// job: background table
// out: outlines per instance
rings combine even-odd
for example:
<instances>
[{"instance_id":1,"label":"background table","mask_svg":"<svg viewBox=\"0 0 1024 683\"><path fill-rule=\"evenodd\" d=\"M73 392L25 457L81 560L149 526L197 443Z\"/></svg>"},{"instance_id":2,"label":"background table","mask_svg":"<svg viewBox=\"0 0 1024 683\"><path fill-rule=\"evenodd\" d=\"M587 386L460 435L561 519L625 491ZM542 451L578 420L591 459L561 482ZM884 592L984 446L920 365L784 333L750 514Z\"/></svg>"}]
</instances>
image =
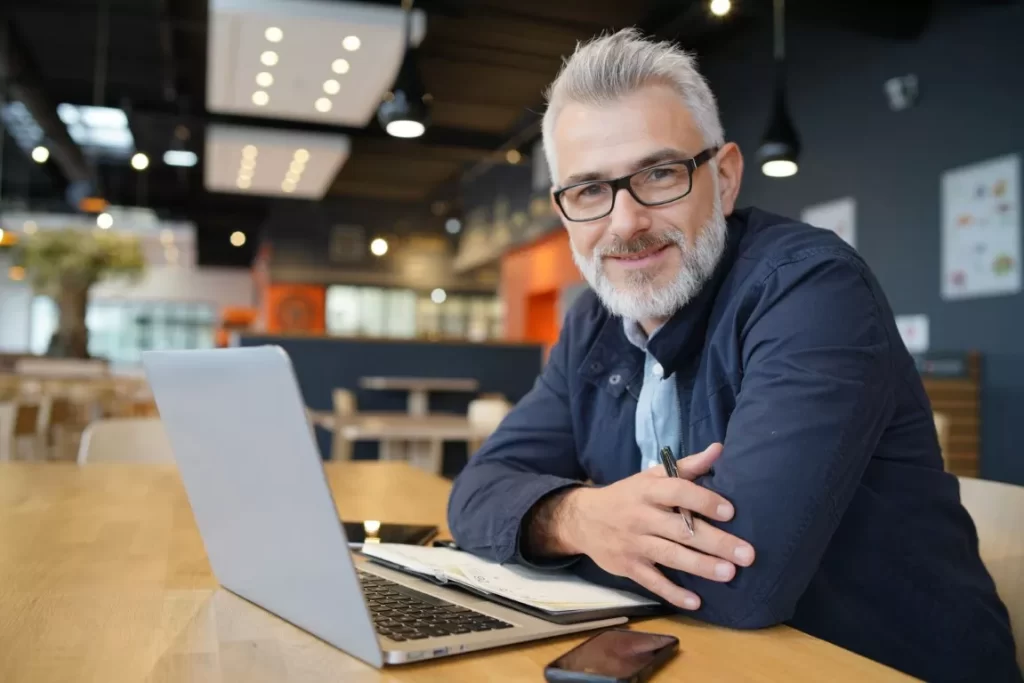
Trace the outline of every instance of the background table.
<instances>
[{"instance_id":1,"label":"background table","mask_svg":"<svg viewBox=\"0 0 1024 683\"><path fill-rule=\"evenodd\" d=\"M364 389L381 390L408 391L407 403L409 415L425 416L429 411L429 392L466 392L471 393L478 390L480 384L477 380L469 378L460 378L400 377L385 377L365 377L360 379L359 386Z\"/></svg>"},{"instance_id":2,"label":"background table","mask_svg":"<svg viewBox=\"0 0 1024 683\"><path fill-rule=\"evenodd\" d=\"M575 636L378 671L216 586L176 469L157 465L92 465L7 463L0 465L0 681L7 683L166 681L260 683L264 681L328 682L467 681L542 681L542 666L586 637ZM654 681L868 681L909 680L885 667L784 626L752 632L730 631L680 617L636 622L633 627L679 636L682 651ZM328 463L328 478L340 512L345 519L444 524L449 482L399 463Z\"/></svg>"}]
</instances>

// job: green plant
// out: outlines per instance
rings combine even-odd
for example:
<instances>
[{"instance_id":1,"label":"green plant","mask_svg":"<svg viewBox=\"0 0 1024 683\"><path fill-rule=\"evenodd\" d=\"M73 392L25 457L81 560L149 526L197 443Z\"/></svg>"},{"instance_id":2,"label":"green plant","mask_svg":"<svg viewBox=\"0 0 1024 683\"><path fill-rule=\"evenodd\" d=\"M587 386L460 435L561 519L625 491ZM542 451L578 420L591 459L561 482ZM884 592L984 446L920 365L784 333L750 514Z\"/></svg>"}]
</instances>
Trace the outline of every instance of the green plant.
<instances>
[{"instance_id":1,"label":"green plant","mask_svg":"<svg viewBox=\"0 0 1024 683\"><path fill-rule=\"evenodd\" d=\"M15 263L24 267L28 278L36 293L52 297L59 311L59 322L47 355L83 358L88 357L88 331L86 325L86 311L90 287L103 279L118 277L140 278L145 268L145 261L139 240L133 236L95 230L62 229L58 230L42 230L30 236L24 236L15 248Z\"/></svg>"}]
</instances>

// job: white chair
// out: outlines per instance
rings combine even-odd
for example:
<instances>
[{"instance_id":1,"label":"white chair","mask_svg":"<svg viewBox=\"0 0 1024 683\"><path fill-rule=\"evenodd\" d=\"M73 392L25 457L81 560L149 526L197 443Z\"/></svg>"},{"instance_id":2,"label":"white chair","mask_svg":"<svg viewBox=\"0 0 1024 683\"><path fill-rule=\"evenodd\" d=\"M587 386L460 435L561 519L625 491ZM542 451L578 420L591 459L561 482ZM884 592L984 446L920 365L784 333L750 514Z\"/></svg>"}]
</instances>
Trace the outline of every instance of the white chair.
<instances>
[{"instance_id":1,"label":"white chair","mask_svg":"<svg viewBox=\"0 0 1024 683\"><path fill-rule=\"evenodd\" d=\"M996 585L997 591L1008 609L1016 643L1018 664L1024 669L1024 487L960 476L961 500L974 522L978 533L980 554Z\"/></svg>"},{"instance_id":2,"label":"white chair","mask_svg":"<svg viewBox=\"0 0 1024 683\"><path fill-rule=\"evenodd\" d=\"M503 396L493 395L475 399L470 402L468 409L468 419L474 429L479 431L480 435L469 443L469 455L472 456L482 445L485 438L497 428L513 406Z\"/></svg>"},{"instance_id":3,"label":"white chair","mask_svg":"<svg viewBox=\"0 0 1024 683\"><path fill-rule=\"evenodd\" d=\"M100 420L90 423L83 433L77 459L79 465L101 462L134 463L174 463L174 458L170 443L160 418L112 418Z\"/></svg>"},{"instance_id":4,"label":"white chair","mask_svg":"<svg viewBox=\"0 0 1024 683\"><path fill-rule=\"evenodd\" d=\"M331 460L336 461L346 461L352 459L353 444L344 434L345 419L356 414L357 407L354 393L350 390L336 387L332 392L334 426L331 449Z\"/></svg>"}]
</instances>

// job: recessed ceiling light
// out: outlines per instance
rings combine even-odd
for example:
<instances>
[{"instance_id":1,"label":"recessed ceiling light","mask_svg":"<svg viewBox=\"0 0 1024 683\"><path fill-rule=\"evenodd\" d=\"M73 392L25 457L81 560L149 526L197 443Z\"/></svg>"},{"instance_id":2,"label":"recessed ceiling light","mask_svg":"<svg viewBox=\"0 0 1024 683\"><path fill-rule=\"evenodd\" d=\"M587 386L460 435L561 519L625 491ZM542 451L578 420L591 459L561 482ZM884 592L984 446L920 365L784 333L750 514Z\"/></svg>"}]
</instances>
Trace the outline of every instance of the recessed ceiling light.
<instances>
[{"instance_id":1,"label":"recessed ceiling light","mask_svg":"<svg viewBox=\"0 0 1024 683\"><path fill-rule=\"evenodd\" d=\"M291 193L295 191L296 187L296 184L286 179L287 180L283 181L281 186L283 191L287 193Z\"/></svg>"},{"instance_id":2,"label":"recessed ceiling light","mask_svg":"<svg viewBox=\"0 0 1024 683\"><path fill-rule=\"evenodd\" d=\"M426 130L424 124L418 121L408 120L396 120L388 123L386 127L387 133L395 137L406 138L415 138L423 135Z\"/></svg>"},{"instance_id":3,"label":"recessed ceiling light","mask_svg":"<svg viewBox=\"0 0 1024 683\"><path fill-rule=\"evenodd\" d=\"M238 231L234 231L230 237L230 243L236 247L240 247L244 245L246 241L246 236L244 232Z\"/></svg>"},{"instance_id":4,"label":"recessed ceiling light","mask_svg":"<svg viewBox=\"0 0 1024 683\"><path fill-rule=\"evenodd\" d=\"M259 90L253 93L252 98L253 103L258 106L262 106L266 105L269 101L269 95L265 91Z\"/></svg>"},{"instance_id":5,"label":"recessed ceiling light","mask_svg":"<svg viewBox=\"0 0 1024 683\"><path fill-rule=\"evenodd\" d=\"M270 26L265 31L265 38L269 41L275 43L280 42L283 38L283 32L280 28L275 26Z\"/></svg>"},{"instance_id":6,"label":"recessed ceiling light","mask_svg":"<svg viewBox=\"0 0 1024 683\"><path fill-rule=\"evenodd\" d=\"M290 170L287 174L286 172L285 180L290 183L295 184L300 180L300 174Z\"/></svg>"},{"instance_id":7,"label":"recessed ceiling light","mask_svg":"<svg viewBox=\"0 0 1024 683\"><path fill-rule=\"evenodd\" d=\"M245 170L250 170L254 168L256 162L254 158L250 157L243 157L240 163L241 168Z\"/></svg>"},{"instance_id":8,"label":"recessed ceiling light","mask_svg":"<svg viewBox=\"0 0 1024 683\"><path fill-rule=\"evenodd\" d=\"M98 227L105 230L110 228L113 224L113 217L108 213L105 212L98 215L96 221Z\"/></svg>"},{"instance_id":9,"label":"recessed ceiling light","mask_svg":"<svg viewBox=\"0 0 1024 683\"><path fill-rule=\"evenodd\" d=\"M333 61L332 66L332 71L337 74L342 75L348 73L350 66L349 62L346 59L340 58Z\"/></svg>"},{"instance_id":10,"label":"recessed ceiling light","mask_svg":"<svg viewBox=\"0 0 1024 683\"><path fill-rule=\"evenodd\" d=\"M191 167L195 166L198 160L196 153L188 150L169 150L164 153L163 158L165 164L170 166L183 167Z\"/></svg>"},{"instance_id":11,"label":"recessed ceiling light","mask_svg":"<svg viewBox=\"0 0 1024 683\"><path fill-rule=\"evenodd\" d=\"M251 144L247 144L242 149L242 155L244 158L255 159L258 154L258 150L256 146Z\"/></svg>"},{"instance_id":12,"label":"recessed ceiling light","mask_svg":"<svg viewBox=\"0 0 1024 683\"><path fill-rule=\"evenodd\" d=\"M300 174L304 171L305 167L304 163L297 160L293 160L289 166L289 170L291 173Z\"/></svg>"},{"instance_id":13,"label":"recessed ceiling light","mask_svg":"<svg viewBox=\"0 0 1024 683\"><path fill-rule=\"evenodd\" d=\"M330 100L326 97L322 97L317 99L315 103L315 107L320 113L325 113L331 110L332 104Z\"/></svg>"},{"instance_id":14,"label":"recessed ceiling light","mask_svg":"<svg viewBox=\"0 0 1024 683\"><path fill-rule=\"evenodd\" d=\"M259 72L256 77L256 83L261 87L265 88L269 87L273 84L274 80L272 74L268 72Z\"/></svg>"},{"instance_id":15,"label":"recessed ceiling light","mask_svg":"<svg viewBox=\"0 0 1024 683\"><path fill-rule=\"evenodd\" d=\"M248 189L251 185L251 178L246 176L240 176L236 182L237 186L241 189Z\"/></svg>"},{"instance_id":16,"label":"recessed ceiling light","mask_svg":"<svg viewBox=\"0 0 1024 683\"><path fill-rule=\"evenodd\" d=\"M434 303L439 304L443 303L447 298L445 290L440 288L435 288L431 293L431 299Z\"/></svg>"},{"instance_id":17,"label":"recessed ceiling light","mask_svg":"<svg viewBox=\"0 0 1024 683\"><path fill-rule=\"evenodd\" d=\"M267 66L275 66L278 62L278 53L269 50L262 53L260 59L261 63Z\"/></svg>"},{"instance_id":18,"label":"recessed ceiling light","mask_svg":"<svg viewBox=\"0 0 1024 683\"><path fill-rule=\"evenodd\" d=\"M337 80L333 79L329 79L324 82L323 87L324 92L330 95L337 94L340 90L340 84Z\"/></svg>"},{"instance_id":19,"label":"recessed ceiling light","mask_svg":"<svg viewBox=\"0 0 1024 683\"><path fill-rule=\"evenodd\" d=\"M710 4L710 10L715 16L722 17L729 13L731 6L730 0L713 0Z\"/></svg>"},{"instance_id":20,"label":"recessed ceiling light","mask_svg":"<svg viewBox=\"0 0 1024 683\"><path fill-rule=\"evenodd\" d=\"M141 171L146 169L150 163L147 155L141 152L138 152L133 155L130 162L132 167L136 170Z\"/></svg>"},{"instance_id":21,"label":"recessed ceiling light","mask_svg":"<svg viewBox=\"0 0 1024 683\"><path fill-rule=\"evenodd\" d=\"M355 51L359 49L361 45L361 41L358 37L354 35L350 35L345 37L342 42L342 46L349 51Z\"/></svg>"},{"instance_id":22,"label":"recessed ceiling light","mask_svg":"<svg viewBox=\"0 0 1024 683\"><path fill-rule=\"evenodd\" d=\"M370 247L371 253L376 256L382 256L388 252L388 244L386 240L382 238L376 238L371 242Z\"/></svg>"},{"instance_id":23,"label":"recessed ceiling light","mask_svg":"<svg viewBox=\"0 0 1024 683\"><path fill-rule=\"evenodd\" d=\"M293 156L294 160L303 163L307 162L310 158L310 154L307 149L300 148L295 151Z\"/></svg>"},{"instance_id":24,"label":"recessed ceiling light","mask_svg":"<svg viewBox=\"0 0 1024 683\"><path fill-rule=\"evenodd\" d=\"M36 146L32 151L31 155L33 160L40 164L44 163L48 160L50 153L47 147L41 146Z\"/></svg>"}]
</instances>

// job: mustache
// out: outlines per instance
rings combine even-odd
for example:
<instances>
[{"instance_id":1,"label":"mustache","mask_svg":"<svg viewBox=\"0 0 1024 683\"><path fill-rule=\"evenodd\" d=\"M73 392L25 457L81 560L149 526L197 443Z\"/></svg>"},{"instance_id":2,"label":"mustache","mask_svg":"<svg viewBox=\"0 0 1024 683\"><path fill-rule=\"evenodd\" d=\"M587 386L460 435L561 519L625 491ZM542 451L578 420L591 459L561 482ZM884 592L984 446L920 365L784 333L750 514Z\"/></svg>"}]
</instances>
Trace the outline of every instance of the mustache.
<instances>
[{"instance_id":1,"label":"mustache","mask_svg":"<svg viewBox=\"0 0 1024 683\"><path fill-rule=\"evenodd\" d=\"M596 255L600 257L609 257L627 256L643 252L650 249L658 249L672 245L679 245L682 238L681 233L673 233L668 232L659 234L642 234L628 241L617 237L613 243L597 250Z\"/></svg>"}]
</instances>

